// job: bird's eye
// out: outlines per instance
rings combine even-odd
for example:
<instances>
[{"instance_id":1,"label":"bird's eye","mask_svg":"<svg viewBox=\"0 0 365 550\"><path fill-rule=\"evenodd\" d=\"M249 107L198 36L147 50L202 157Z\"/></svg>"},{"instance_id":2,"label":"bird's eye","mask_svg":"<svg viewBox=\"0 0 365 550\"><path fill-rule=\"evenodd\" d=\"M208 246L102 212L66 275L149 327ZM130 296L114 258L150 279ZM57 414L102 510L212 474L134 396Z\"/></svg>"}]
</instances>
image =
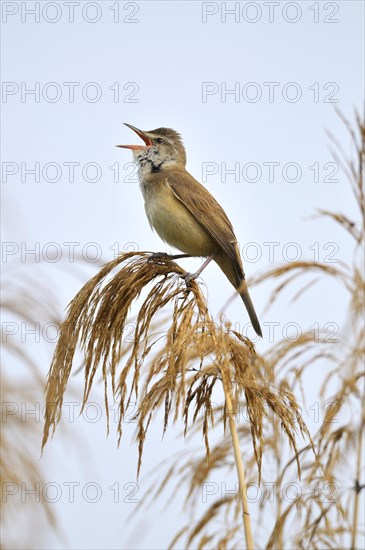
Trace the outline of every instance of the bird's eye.
<instances>
[{"instance_id":1,"label":"bird's eye","mask_svg":"<svg viewBox=\"0 0 365 550\"><path fill-rule=\"evenodd\" d=\"M161 144L165 141L161 138L157 138L156 140L156 144L157 143Z\"/></svg>"}]
</instances>

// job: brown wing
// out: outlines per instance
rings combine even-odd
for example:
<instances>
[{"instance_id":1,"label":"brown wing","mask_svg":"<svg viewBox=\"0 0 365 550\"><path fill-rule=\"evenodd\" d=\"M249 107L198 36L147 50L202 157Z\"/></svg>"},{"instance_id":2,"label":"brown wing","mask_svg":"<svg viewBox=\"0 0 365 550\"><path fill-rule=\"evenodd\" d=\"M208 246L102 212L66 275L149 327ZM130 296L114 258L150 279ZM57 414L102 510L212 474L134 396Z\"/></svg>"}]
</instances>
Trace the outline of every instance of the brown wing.
<instances>
[{"instance_id":1,"label":"brown wing","mask_svg":"<svg viewBox=\"0 0 365 550\"><path fill-rule=\"evenodd\" d=\"M168 176L168 182L175 195L184 205L233 262L237 273L241 280L244 275L243 268L237 246L237 240L232 225L223 209L206 188L197 181L187 172L171 171ZM214 215L211 214L214 210Z\"/></svg>"}]
</instances>

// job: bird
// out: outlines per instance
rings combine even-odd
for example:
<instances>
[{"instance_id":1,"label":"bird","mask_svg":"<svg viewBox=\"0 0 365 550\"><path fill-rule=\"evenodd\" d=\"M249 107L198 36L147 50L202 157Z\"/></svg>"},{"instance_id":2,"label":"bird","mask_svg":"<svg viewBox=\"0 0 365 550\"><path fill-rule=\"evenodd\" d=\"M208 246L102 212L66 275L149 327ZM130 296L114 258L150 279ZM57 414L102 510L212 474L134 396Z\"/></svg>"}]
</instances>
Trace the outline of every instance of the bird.
<instances>
[{"instance_id":1,"label":"bird","mask_svg":"<svg viewBox=\"0 0 365 550\"><path fill-rule=\"evenodd\" d=\"M216 262L243 300L253 327L258 336L262 337L262 331L247 286L241 256L233 227L226 213L209 191L186 170L186 152L180 134L172 129L163 127L149 131L143 131L127 123L123 123L143 140L144 145L116 145L118 147L132 150L134 159L138 167L138 177L144 201L146 214L150 225L158 234L162 240L174 248L180 250L184 254L172 256L162 253L155 253L155 257L163 256L175 259L183 257L203 257L207 258L197 272L186 276L186 282L199 277L204 268L213 260Z\"/></svg>"}]
</instances>

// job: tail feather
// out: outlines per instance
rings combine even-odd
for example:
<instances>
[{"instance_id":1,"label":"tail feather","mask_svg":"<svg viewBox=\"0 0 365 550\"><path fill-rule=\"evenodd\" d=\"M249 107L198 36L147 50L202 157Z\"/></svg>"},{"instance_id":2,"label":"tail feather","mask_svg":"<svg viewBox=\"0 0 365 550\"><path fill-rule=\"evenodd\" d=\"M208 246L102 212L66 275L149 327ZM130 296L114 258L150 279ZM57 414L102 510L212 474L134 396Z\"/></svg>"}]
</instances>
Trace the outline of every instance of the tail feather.
<instances>
[{"instance_id":1,"label":"tail feather","mask_svg":"<svg viewBox=\"0 0 365 550\"><path fill-rule=\"evenodd\" d=\"M233 262L226 254L217 254L214 259L219 266L240 295L245 305L255 332L262 338L262 331L250 296L247 287L244 277L244 274L241 262L239 257L237 254L237 261Z\"/></svg>"},{"instance_id":2,"label":"tail feather","mask_svg":"<svg viewBox=\"0 0 365 550\"><path fill-rule=\"evenodd\" d=\"M245 288L241 290L241 288L237 289L244 303L250 318L252 324L254 329L258 336L262 337L262 332L260 324L256 313L250 296L245 283L244 284Z\"/></svg>"}]
</instances>

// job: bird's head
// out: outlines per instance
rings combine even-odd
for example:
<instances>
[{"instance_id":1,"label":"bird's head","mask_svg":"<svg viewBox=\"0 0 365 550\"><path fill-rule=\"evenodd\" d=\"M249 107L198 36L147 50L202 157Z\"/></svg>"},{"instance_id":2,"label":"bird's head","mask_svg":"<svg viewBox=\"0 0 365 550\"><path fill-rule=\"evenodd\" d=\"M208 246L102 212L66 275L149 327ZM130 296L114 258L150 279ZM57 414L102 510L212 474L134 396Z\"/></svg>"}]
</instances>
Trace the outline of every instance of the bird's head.
<instances>
[{"instance_id":1,"label":"bird's head","mask_svg":"<svg viewBox=\"0 0 365 550\"><path fill-rule=\"evenodd\" d=\"M132 129L144 142L144 145L116 145L119 147L133 150L134 159L143 169L152 172L162 170L168 167L185 167L186 161L186 156L185 149L182 142L181 137L175 130L167 128L160 128L149 131L143 131L129 124L125 123L125 125Z\"/></svg>"}]
</instances>

